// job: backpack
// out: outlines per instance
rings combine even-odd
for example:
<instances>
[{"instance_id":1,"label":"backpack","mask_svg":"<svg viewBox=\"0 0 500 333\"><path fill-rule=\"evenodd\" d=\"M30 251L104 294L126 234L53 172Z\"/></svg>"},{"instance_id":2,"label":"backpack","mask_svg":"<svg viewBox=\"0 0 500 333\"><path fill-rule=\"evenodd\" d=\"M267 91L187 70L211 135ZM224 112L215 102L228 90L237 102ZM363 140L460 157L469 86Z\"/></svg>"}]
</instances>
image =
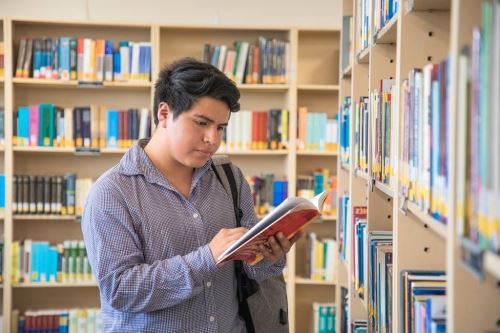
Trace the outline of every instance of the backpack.
<instances>
[{"instance_id":1,"label":"backpack","mask_svg":"<svg viewBox=\"0 0 500 333\"><path fill-rule=\"evenodd\" d=\"M289 333L288 318L288 312L286 288L286 284L283 275L275 276L259 282L249 278L244 270L242 261L235 261L235 272L237 280L237 292L239 307L239 314L244 320L248 333ZM226 156L217 155L212 157L212 168L217 178L232 199L238 228L241 226L241 220L243 216L243 212L240 207L240 199L238 190L239 186L238 181L234 176L232 164Z\"/></svg>"}]
</instances>

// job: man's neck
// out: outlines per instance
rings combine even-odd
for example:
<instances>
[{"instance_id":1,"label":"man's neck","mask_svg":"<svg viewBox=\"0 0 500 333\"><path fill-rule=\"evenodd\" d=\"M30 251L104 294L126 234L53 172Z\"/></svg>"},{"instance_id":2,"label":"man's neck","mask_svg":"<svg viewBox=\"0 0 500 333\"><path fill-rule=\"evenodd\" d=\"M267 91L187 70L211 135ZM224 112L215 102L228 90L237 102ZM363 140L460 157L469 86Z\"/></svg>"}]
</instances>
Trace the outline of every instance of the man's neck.
<instances>
[{"instance_id":1,"label":"man's neck","mask_svg":"<svg viewBox=\"0 0 500 333\"><path fill-rule=\"evenodd\" d=\"M160 137L159 133L154 133L147 145L143 149L153 164L174 187L182 194L187 197L189 194L194 169L181 164L173 158L168 150L168 148Z\"/></svg>"}]
</instances>

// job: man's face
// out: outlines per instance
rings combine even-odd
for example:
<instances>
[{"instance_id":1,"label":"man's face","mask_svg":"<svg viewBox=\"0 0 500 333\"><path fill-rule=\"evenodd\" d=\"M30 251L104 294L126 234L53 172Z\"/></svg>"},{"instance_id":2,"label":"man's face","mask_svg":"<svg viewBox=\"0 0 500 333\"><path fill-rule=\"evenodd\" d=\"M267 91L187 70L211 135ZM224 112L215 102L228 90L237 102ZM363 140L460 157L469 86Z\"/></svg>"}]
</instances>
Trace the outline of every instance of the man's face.
<instances>
[{"instance_id":1,"label":"man's face","mask_svg":"<svg viewBox=\"0 0 500 333\"><path fill-rule=\"evenodd\" d=\"M172 158L181 164L188 167L197 168L202 167L218 149L220 145L224 129L227 125L230 112L228 106L223 102L210 97L203 97L194 103L191 109L182 113L174 120L173 113L168 114L166 132L168 149Z\"/></svg>"}]
</instances>

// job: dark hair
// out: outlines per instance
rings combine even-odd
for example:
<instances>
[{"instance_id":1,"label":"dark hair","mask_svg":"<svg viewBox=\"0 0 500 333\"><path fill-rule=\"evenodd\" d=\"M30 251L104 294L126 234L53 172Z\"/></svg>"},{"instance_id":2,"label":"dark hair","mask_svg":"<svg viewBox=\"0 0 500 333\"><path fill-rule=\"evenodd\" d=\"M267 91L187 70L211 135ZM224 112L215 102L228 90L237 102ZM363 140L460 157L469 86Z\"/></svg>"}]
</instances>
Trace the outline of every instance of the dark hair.
<instances>
[{"instance_id":1,"label":"dark hair","mask_svg":"<svg viewBox=\"0 0 500 333\"><path fill-rule=\"evenodd\" d=\"M231 112L237 112L240 108L239 100L240 94L235 84L227 76L214 66L197 60L192 58L184 58L172 63L160 71L158 78L155 84L154 105L154 121L156 126L158 123L158 108L161 101L167 103L175 118L192 107L193 103L202 97L210 97L226 103Z\"/></svg>"}]
</instances>

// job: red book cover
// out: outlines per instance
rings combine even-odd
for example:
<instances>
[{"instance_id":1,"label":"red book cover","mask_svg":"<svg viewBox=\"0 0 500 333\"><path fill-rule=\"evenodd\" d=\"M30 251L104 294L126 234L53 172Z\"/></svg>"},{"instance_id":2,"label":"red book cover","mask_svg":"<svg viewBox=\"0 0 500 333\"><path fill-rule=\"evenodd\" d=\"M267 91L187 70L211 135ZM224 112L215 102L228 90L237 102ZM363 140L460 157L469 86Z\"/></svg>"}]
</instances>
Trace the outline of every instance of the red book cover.
<instances>
[{"instance_id":1,"label":"red book cover","mask_svg":"<svg viewBox=\"0 0 500 333\"><path fill-rule=\"evenodd\" d=\"M254 265L264 258L260 252L256 254L252 249L255 245L266 244L270 237L282 232L287 239L292 238L296 233L321 215L322 207L327 195L326 190L316 196L311 200L299 197L288 198L279 205L220 255L217 259L217 264L230 260L242 260L252 265Z\"/></svg>"}]
</instances>

